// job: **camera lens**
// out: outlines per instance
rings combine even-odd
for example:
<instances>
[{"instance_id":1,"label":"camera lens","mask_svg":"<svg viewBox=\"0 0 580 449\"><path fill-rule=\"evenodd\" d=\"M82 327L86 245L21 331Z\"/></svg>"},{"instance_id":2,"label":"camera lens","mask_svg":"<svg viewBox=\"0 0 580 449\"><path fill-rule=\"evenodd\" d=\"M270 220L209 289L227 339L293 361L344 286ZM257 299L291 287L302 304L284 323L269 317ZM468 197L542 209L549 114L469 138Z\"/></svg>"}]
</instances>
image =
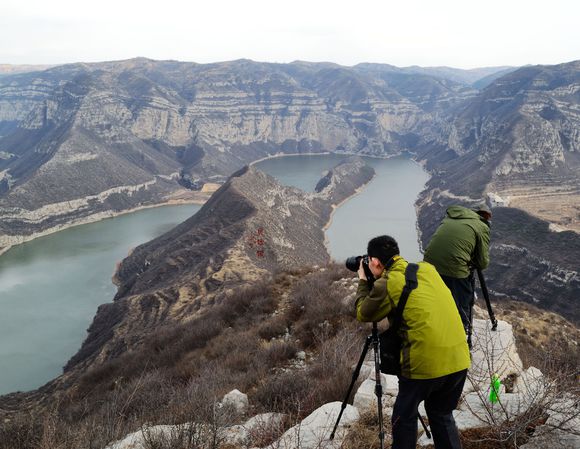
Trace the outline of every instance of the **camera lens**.
<instances>
[{"instance_id":1,"label":"camera lens","mask_svg":"<svg viewBox=\"0 0 580 449\"><path fill-rule=\"evenodd\" d=\"M346 259L346 263L345 264L347 269L351 271L356 272L358 271L360 265L360 261L363 256L353 256Z\"/></svg>"}]
</instances>

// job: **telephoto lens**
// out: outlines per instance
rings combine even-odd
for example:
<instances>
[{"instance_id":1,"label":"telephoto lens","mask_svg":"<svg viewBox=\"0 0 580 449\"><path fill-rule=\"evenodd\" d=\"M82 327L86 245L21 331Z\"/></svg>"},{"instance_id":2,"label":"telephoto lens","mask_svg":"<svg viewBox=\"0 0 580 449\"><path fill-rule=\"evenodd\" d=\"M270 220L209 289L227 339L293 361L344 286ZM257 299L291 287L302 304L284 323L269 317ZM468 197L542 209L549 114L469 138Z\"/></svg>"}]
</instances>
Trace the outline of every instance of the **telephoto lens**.
<instances>
[{"instance_id":1,"label":"telephoto lens","mask_svg":"<svg viewBox=\"0 0 580 449\"><path fill-rule=\"evenodd\" d=\"M349 271L357 272L360 266L360 260L365 256L353 256L346 259L346 263L345 264L347 269L351 270Z\"/></svg>"}]
</instances>

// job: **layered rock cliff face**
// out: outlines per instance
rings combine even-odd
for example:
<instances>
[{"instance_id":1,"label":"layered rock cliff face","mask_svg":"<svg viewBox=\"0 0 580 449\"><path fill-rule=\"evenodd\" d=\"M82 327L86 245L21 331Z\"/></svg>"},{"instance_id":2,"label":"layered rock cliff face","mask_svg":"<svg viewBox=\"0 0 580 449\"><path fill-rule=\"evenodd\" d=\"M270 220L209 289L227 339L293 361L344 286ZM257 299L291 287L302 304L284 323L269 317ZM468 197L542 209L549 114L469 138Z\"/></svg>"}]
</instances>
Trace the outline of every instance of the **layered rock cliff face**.
<instances>
[{"instance_id":1,"label":"layered rock cliff face","mask_svg":"<svg viewBox=\"0 0 580 449\"><path fill-rule=\"evenodd\" d=\"M419 202L420 208L419 218L423 245L427 244L448 205L458 203L470 206L485 200L493 206L491 265L487 272L488 282L497 293L525 300L559 312L577 322L580 318L577 305L580 280L577 261L580 249L580 157L580 61L556 66L525 67L498 79L462 109L457 109L448 129L440 138L447 139L420 151L433 176Z\"/></svg>"},{"instance_id":2,"label":"layered rock cliff face","mask_svg":"<svg viewBox=\"0 0 580 449\"><path fill-rule=\"evenodd\" d=\"M437 168L445 172L441 177L440 187L459 195L492 194L496 203L521 209L564 228L580 231L580 109L580 61L556 66L525 67L501 78L484 90L455 116L451 122L444 148L448 153L449 162L440 157Z\"/></svg>"},{"instance_id":3,"label":"layered rock cliff face","mask_svg":"<svg viewBox=\"0 0 580 449\"><path fill-rule=\"evenodd\" d=\"M580 204L579 146L580 62L551 66L525 67L503 75L479 92L471 87L475 78L462 85L449 79L458 74L442 70L363 64L350 68L324 63L263 64L245 60L205 65L137 59L128 61L62 66L39 72L1 77L0 82L0 250L37 234L133 208L168 201L180 188L198 189L207 181L221 182L248 162L278 152L349 152L382 156L408 149L422 161L433 176L418 204L422 243L426 244L449 203L473 204L486 199L501 208L494 215L491 276L497 275L496 292L513 296L516 285L526 285L529 301L569 302L577 289L578 267L566 254L577 256ZM529 264L546 268L531 281L525 273ZM555 306L564 313L575 306Z\"/></svg>"},{"instance_id":4,"label":"layered rock cliff face","mask_svg":"<svg viewBox=\"0 0 580 449\"><path fill-rule=\"evenodd\" d=\"M169 195L181 187L197 189L207 181L221 181L247 163L272 153L336 151L383 155L410 149L418 141L434 135L446 109L475 95L475 90L460 84L424 75L419 76L379 66L347 68L331 64L264 64L244 60L210 65L137 59L111 63L66 65L39 72L1 77L0 89L0 247L6 247L36 233L59 228L84 219L166 201Z\"/></svg>"},{"instance_id":5,"label":"layered rock cliff face","mask_svg":"<svg viewBox=\"0 0 580 449\"><path fill-rule=\"evenodd\" d=\"M164 235L135 249L122 263L115 277L119 288L114 301L99 308L86 340L77 355L72 358L66 368L67 374L82 371L94 363L100 363L134 347L147 335L164 323L185 321L192 318L199 311L252 280L269 278L273 272L329 262L329 256L324 245L323 227L329 220L333 205L353 194L355 190L372 178L375 172L360 159L349 159L334 169L327 186L318 193L308 194L295 188L281 186L274 179L253 167L243 169L233 175L194 216Z\"/></svg>"}]
</instances>

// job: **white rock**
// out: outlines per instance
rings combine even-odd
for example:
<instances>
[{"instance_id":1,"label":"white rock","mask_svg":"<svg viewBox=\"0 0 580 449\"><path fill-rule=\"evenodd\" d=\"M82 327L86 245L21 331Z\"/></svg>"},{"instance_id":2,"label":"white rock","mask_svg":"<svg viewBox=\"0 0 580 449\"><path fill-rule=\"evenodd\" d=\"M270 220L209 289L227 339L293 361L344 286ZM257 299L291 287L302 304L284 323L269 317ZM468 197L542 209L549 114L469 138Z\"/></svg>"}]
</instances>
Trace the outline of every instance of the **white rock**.
<instances>
[{"instance_id":1,"label":"white rock","mask_svg":"<svg viewBox=\"0 0 580 449\"><path fill-rule=\"evenodd\" d=\"M530 441L519 447L522 449L576 449L580 448L580 435L569 433L569 432L544 426L539 426Z\"/></svg>"},{"instance_id":2,"label":"white rock","mask_svg":"<svg viewBox=\"0 0 580 449\"><path fill-rule=\"evenodd\" d=\"M529 399L529 401L533 401L534 399L543 397L546 393L546 380L542 372L538 369L534 367L530 367L518 376L514 385L514 392L526 395Z\"/></svg>"},{"instance_id":3,"label":"white rock","mask_svg":"<svg viewBox=\"0 0 580 449\"><path fill-rule=\"evenodd\" d=\"M336 449L340 448L348 427L354 422L359 419L359 413L355 407L347 405L345 409L333 440L329 440L330 435L334 427L336 420L341 409L341 402L333 402L324 405L312 413L301 422L284 433L280 439L266 448L269 449Z\"/></svg>"},{"instance_id":4,"label":"white rock","mask_svg":"<svg viewBox=\"0 0 580 449\"><path fill-rule=\"evenodd\" d=\"M148 427L137 431L128 435L124 438L109 445L104 449L146 449L150 446L146 441L175 441L181 435L188 432L187 427L193 425L193 424L189 423L175 426L167 425L160 425Z\"/></svg>"},{"instance_id":5,"label":"white rock","mask_svg":"<svg viewBox=\"0 0 580 449\"><path fill-rule=\"evenodd\" d=\"M489 425L493 411L491 404L486 401L485 392L475 393L466 394L460 403L458 409L453 412L457 427L461 430L472 428L484 427Z\"/></svg>"},{"instance_id":6,"label":"white rock","mask_svg":"<svg viewBox=\"0 0 580 449\"><path fill-rule=\"evenodd\" d=\"M519 374L524 368L516 349L512 326L506 322L500 320L496 331L492 331L490 321L475 319L473 323L473 333L472 340L473 344L471 368L469 370L465 391L487 390L493 374L497 374L501 380L511 374Z\"/></svg>"},{"instance_id":7,"label":"white rock","mask_svg":"<svg viewBox=\"0 0 580 449\"><path fill-rule=\"evenodd\" d=\"M225 395L221 401L222 405L226 406L230 406L238 413L242 414L246 412L248 408L249 404L247 395L243 393L236 389L235 389Z\"/></svg>"},{"instance_id":8,"label":"white rock","mask_svg":"<svg viewBox=\"0 0 580 449\"><path fill-rule=\"evenodd\" d=\"M542 449L546 448L565 449L576 449L580 448L580 437L579 433L580 425L580 404L577 399L570 395L564 395L563 397L550 403L547 408L547 413L550 415L545 424L536 428L532 439L520 448L524 449Z\"/></svg>"},{"instance_id":9,"label":"white rock","mask_svg":"<svg viewBox=\"0 0 580 449\"><path fill-rule=\"evenodd\" d=\"M372 375L374 379L375 367L374 362L370 362L366 361L368 362L364 362L361 368L359 375L359 379L366 379L371 377ZM353 372L355 368L356 367L353 367Z\"/></svg>"},{"instance_id":10,"label":"white rock","mask_svg":"<svg viewBox=\"0 0 580 449\"><path fill-rule=\"evenodd\" d=\"M390 375L382 374L382 380L383 390L384 394L389 396L396 397L398 393L398 378L394 375Z\"/></svg>"},{"instance_id":11,"label":"white rock","mask_svg":"<svg viewBox=\"0 0 580 449\"><path fill-rule=\"evenodd\" d=\"M357 391L353 400L353 405L360 411L370 408L377 408L377 400L375 391L376 387L376 383L373 371L370 377L369 377L362 383ZM381 373L381 385L383 392L382 401L383 407L393 407L398 391L398 377L391 375L386 375Z\"/></svg>"},{"instance_id":12,"label":"white rock","mask_svg":"<svg viewBox=\"0 0 580 449\"><path fill-rule=\"evenodd\" d=\"M266 413L264 414L256 415L245 422L244 424L231 426L223 429L219 434L224 443L239 446L247 446L250 442L251 435L262 431L267 432L280 427L285 416L284 414L276 413Z\"/></svg>"}]
</instances>

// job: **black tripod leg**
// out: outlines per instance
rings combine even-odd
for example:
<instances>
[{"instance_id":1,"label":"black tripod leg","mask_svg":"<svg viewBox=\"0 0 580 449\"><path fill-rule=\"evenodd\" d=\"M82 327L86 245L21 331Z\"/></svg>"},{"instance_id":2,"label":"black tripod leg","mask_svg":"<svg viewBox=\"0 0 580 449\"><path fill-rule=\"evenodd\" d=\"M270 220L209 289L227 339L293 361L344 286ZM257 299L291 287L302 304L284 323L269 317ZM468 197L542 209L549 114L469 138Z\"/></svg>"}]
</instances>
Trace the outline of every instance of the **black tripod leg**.
<instances>
[{"instance_id":1,"label":"black tripod leg","mask_svg":"<svg viewBox=\"0 0 580 449\"><path fill-rule=\"evenodd\" d=\"M351 383L343 401L340 412L332 432L330 436L330 440L333 440L338 426L343 413L346 408L347 402L350 395L358 377L359 376L362 365L364 362L370 344L373 336L367 336L364 347L356 367L353 373Z\"/></svg>"},{"instance_id":2,"label":"black tripod leg","mask_svg":"<svg viewBox=\"0 0 580 449\"><path fill-rule=\"evenodd\" d=\"M421 415L419 413L418 415L419 421L420 421L423 427L425 432L428 439L431 439L432 437L430 432Z\"/></svg>"},{"instance_id":3,"label":"black tripod leg","mask_svg":"<svg viewBox=\"0 0 580 449\"><path fill-rule=\"evenodd\" d=\"M492 331L496 330L498 324L491 306L489 295L484 277L482 271L479 269L477 269L477 273L482 291L486 304L490 320L492 324Z\"/></svg>"},{"instance_id":4,"label":"black tripod leg","mask_svg":"<svg viewBox=\"0 0 580 449\"><path fill-rule=\"evenodd\" d=\"M380 362L380 346L378 334L377 324L373 322L373 328L371 338L373 342L374 353L376 386L375 387L375 393L377 398L379 429L379 433L380 449L384 449L384 438L385 434L384 431L383 414L382 399L383 393L381 381Z\"/></svg>"},{"instance_id":5,"label":"black tripod leg","mask_svg":"<svg viewBox=\"0 0 580 449\"><path fill-rule=\"evenodd\" d=\"M472 347L472 343L473 323L473 309L475 302L475 280L473 271L471 271L469 276L469 280L471 287L471 297L470 302L468 306L469 312L468 320L467 339L468 346L471 351Z\"/></svg>"}]
</instances>

